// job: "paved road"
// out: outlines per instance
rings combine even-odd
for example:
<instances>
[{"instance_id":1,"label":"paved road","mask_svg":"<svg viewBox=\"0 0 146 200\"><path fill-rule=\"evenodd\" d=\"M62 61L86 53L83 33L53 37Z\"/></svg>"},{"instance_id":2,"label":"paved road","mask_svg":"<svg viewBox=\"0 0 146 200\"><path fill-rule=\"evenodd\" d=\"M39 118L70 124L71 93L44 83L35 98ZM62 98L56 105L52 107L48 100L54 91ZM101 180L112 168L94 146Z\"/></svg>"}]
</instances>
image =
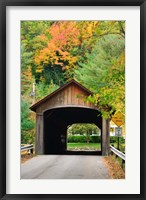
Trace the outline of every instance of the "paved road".
<instances>
[{"instance_id":1,"label":"paved road","mask_svg":"<svg viewBox=\"0 0 146 200\"><path fill-rule=\"evenodd\" d=\"M37 156L29 160L23 164L21 164L21 179L109 179L110 177L107 169L105 165L101 156L95 156L65 155L40 155L42 156Z\"/></svg>"}]
</instances>

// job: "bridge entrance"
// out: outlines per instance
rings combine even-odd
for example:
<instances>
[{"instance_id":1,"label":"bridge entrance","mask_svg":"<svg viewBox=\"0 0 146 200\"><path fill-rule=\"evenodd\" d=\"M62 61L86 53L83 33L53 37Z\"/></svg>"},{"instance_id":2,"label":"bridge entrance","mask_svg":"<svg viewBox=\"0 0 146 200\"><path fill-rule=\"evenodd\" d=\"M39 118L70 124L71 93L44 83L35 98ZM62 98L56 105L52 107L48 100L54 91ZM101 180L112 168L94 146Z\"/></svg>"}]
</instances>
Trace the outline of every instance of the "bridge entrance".
<instances>
[{"instance_id":1,"label":"bridge entrance","mask_svg":"<svg viewBox=\"0 0 146 200\"><path fill-rule=\"evenodd\" d=\"M76 123L92 123L96 124L101 130L102 118L101 116L99 116L100 113L96 110L90 108L74 107L65 107L61 108L57 108L49 110L44 113L44 153L47 154L53 154L58 153L56 154L64 153L68 153L67 150L67 129L69 125Z\"/></svg>"},{"instance_id":2,"label":"bridge entrance","mask_svg":"<svg viewBox=\"0 0 146 200\"><path fill-rule=\"evenodd\" d=\"M85 101L86 97L93 93L74 80L73 80L66 84L32 106L31 105L31 110L36 111L36 154L63 154L67 152L67 127L74 123L92 123L96 124L101 131L101 150L100 154L104 155L108 155L109 151L109 120L102 118L101 114L97 107L94 105Z\"/></svg>"}]
</instances>

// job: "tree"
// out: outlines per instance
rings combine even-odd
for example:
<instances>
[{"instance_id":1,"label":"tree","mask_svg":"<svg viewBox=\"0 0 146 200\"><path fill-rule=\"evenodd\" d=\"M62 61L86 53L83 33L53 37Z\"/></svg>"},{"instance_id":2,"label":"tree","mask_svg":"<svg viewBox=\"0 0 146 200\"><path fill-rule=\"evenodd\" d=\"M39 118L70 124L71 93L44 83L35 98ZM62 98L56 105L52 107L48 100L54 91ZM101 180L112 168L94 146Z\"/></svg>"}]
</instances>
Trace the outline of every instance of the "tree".
<instances>
[{"instance_id":1,"label":"tree","mask_svg":"<svg viewBox=\"0 0 146 200\"><path fill-rule=\"evenodd\" d=\"M93 103L98 106L102 113L104 117L108 117L116 110L120 110L124 113L125 101L125 67L124 44L124 39L116 35L108 35L101 38L96 44L91 53L86 53L87 59L86 63L79 63L80 67L75 71L76 75L76 79L84 85L90 90L94 92L94 95L86 100Z\"/></svg>"},{"instance_id":2,"label":"tree","mask_svg":"<svg viewBox=\"0 0 146 200\"><path fill-rule=\"evenodd\" d=\"M22 101L21 104L21 143L24 144L30 143L34 143L34 129L35 125L34 121L30 118L29 104L25 101Z\"/></svg>"},{"instance_id":3,"label":"tree","mask_svg":"<svg viewBox=\"0 0 146 200\"><path fill-rule=\"evenodd\" d=\"M36 85L36 99L37 101L48 95L52 92L56 90L57 88L58 90L58 85L54 84L53 81L53 79L49 85L48 85L44 82L40 82L37 84Z\"/></svg>"},{"instance_id":4,"label":"tree","mask_svg":"<svg viewBox=\"0 0 146 200\"><path fill-rule=\"evenodd\" d=\"M75 78L89 89L94 92L93 97L89 96L86 100L95 103L101 110L103 115L110 114L115 110L119 109L123 111L124 109L124 84L125 80L124 75L124 47L125 25L124 21L21 21L21 87L22 101L27 102L27 114L23 119L23 125L29 125L28 121L31 119L34 121L34 117L29 109L28 110L29 105L33 103L30 93L32 92L32 86L35 82L36 88L35 100L38 100L42 98L59 87L60 85L65 83L72 78ZM86 132L87 129L81 128ZM81 133L81 129L78 127L80 131Z\"/></svg>"},{"instance_id":5,"label":"tree","mask_svg":"<svg viewBox=\"0 0 146 200\"><path fill-rule=\"evenodd\" d=\"M47 30L53 23L54 22L48 21L22 21L21 24L21 66L22 72L26 70L29 66L31 69L32 74L35 78L37 83L39 81L40 75L40 70L38 66L38 69L34 62L34 58L35 52L39 50L40 49L44 48L47 44L51 37Z\"/></svg>"},{"instance_id":6,"label":"tree","mask_svg":"<svg viewBox=\"0 0 146 200\"><path fill-rule=\"evenodd\" d=\"M48 30L49 34L51 35L51 39L49 40L47 46L46 44L45 48L36 50L35 54L35 58L34 60L36 65L41 69L40 72L41 73L48 71L52 71L53 68L55 68L55 71L63 70L59 73L61 77L61 73L62 71L62 75L65 70L69 71L76 66L76 63L78 59L77 52L77 47L79 43L78 34L79 36L79 31L76 26L76 22L74 21L56 21ZM53 80L54 82L56 77L55 76ZM67 75L66 73L66 78L68 79ZM63 76L61 79L63 80Z\"/></svg>"},{"instance_id":7,"label":"tree","mask_svg":"<svg viewBox=\"0 0 146 200\"><path fill-rule=\"evenodd\" d=\"M91 136L94 131L94 134L98 134L99 132L99 128L94 124L82 123L78 123L80 124L74 124L70 126L68 130L69 130L69 134L72 135L70 134L75 135L85 135L87 143L91 142L90 141L90 134Z\"/></svg>"},{"instance_id":8,"label":"tree","mask_svg":"<svg viewBox=\"0 0 146 200\"><path fill-rule=\"evenodd\" d=\"M45 45L37 49L36 48L34 60L35 66L37 73L37 77L38 81L42 76L46 80L45 74L49 71L53 74L53 81L55 84L55 78L53 69L55 68L55 72L56 70L58 75L57 77L61 77L61 81L64 83L74 77L74 70L78 68L78 62L86 62L86 52L92 53L91 52L94 47L96 42L102 37L106 35L117 35L123 38L124 36L124 22L120 21L55 21L45 32L49 33L49 38L47 41L45 33L39 37L42 38L42 42L46 41ZM47 84L49 80L50 81L48 77Z\"/></svg>"}]
</instances>

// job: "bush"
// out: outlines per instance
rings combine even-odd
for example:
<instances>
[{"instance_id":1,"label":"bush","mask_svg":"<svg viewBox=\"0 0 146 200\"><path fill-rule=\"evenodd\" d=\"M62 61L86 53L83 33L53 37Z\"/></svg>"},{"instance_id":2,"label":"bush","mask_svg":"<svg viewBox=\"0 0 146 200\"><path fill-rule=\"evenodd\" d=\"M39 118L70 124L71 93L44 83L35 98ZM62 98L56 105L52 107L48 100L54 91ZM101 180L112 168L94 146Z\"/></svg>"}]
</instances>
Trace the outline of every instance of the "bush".
<instances>
[{"instance_id":1,"label":"bush","mask_svg":"<svg viewBox=\"0 0 146 200\"><path fill-rule=\"evenodd\" d=\"M118 139L116 136L110 136L110 143L117 143ZM120 137L120 141L119 139L120 143L125 143L124 138L122 137Z\"/></svg>"},{"instance_id":2,"label":"bush","mask_svg":"<svg viewBox=\"0 0 146 200\"><path fill-rule=\"evenodd\" d=\"M87 143L87 137L84 135L72 135L68 136L68 143ZM92 143L100 143L101 141L101 140L100 136L89 136L89 142Z\"/></svg>"},{"instance_id":3,"label":"bush","mask_svg":"<svg viewBox=\"0 0 146 200\"><path fill-rule=\"evenodd\" d=\"M114 136L110 136L110 143L114 143L117 142L117 137Z\"/></svg>"},{"instance_id":4,"label":"bush","mask_svg":"<svg viewBox=\"0 0 146 200\"><path fill-rule=\"evenodd\" d=\"M68 138L68 143L87 143L87 139L85 135L69 135ZM101 143L101 136L89 136L89 142L92 143ZM118 141L117 137L113 136L110 136L110 143L117 143L117 139ZM120 144L124 143L124 138L122 137L120 137Z\"/></svg>"},{"instance_id":5,"label":"bush","mask_svg":"<svg viewBox=\"0 0 146 200\"><path fill-rule=\"evenodd\" d=\"M101 136L90 136L91 138L91 143L101 143Z\"/></svg>"},{"instance_id":6,"label":"bush","mask_svg":"<svg viewBox=\"0 0 146 200\"><path fill-rule=\"evenodd\" d=\"M82 135L72 135L68 136L68 143L86 143L86 136Z\"/></svg>"}]
</instances>

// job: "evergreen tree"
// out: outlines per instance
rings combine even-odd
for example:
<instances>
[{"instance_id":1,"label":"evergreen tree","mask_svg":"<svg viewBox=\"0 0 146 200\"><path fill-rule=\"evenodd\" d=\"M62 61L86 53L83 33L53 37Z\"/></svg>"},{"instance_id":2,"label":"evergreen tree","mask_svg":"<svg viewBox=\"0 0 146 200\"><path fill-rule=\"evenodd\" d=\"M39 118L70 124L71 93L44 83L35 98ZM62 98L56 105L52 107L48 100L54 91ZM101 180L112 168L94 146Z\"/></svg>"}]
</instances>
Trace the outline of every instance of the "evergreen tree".
<instances>
[{"instance_id":1,"label":"evergreen tree","mask_svg":"<svg viewBox=\"0 0 146 200\"><path fill-rule=\"evenodd\" d=\"M90 90L94 92L93 96L87 99L98 106L101 110L103 115L106 117L112 113L116 110L120 110L124 113L125 85L125 70L124 43L124 39L116 35L108 35L101 38L96 44L91 53L86 53L87 61L84 63L79 63L79 68L75 72L75 76L77 80Z\"/></svg>"}]
</instances>

